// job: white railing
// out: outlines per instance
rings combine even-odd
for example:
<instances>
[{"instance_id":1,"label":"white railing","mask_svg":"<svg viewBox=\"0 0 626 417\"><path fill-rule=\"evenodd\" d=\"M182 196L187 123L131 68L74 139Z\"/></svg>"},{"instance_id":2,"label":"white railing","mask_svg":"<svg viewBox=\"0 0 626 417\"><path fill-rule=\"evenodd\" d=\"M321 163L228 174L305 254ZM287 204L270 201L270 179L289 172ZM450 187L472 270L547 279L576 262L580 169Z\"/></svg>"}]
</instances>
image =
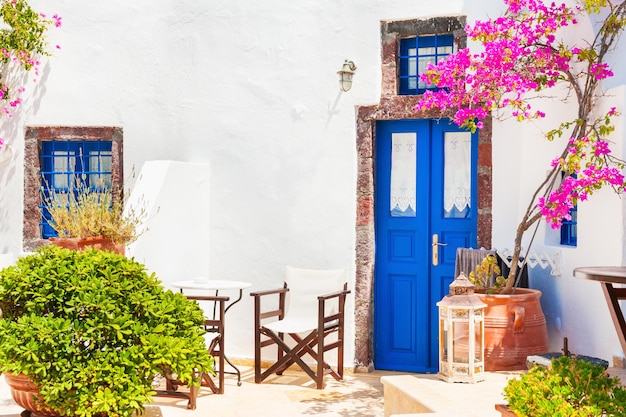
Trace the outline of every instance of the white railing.
<instances>
[{"instance_id":1,"label":"white railing","mask_svg":"<svg viewBox=\"0 0 626 417\"><path fill-rule=\"evenodd\" d=\"M531 250L526 261L530 268L538 266L544 269L550 268L550 275L555 276L561 276L561 271L562 255L560 250L555 250L551 253L544 251L538 253ZM497 251L497 252L510 269L511 262L507 259L512 255L513 251L507 248ZM527 253L522 249L522 257ZM521 261L517 264L521 267Z\"/></svg>"}]
</instances>

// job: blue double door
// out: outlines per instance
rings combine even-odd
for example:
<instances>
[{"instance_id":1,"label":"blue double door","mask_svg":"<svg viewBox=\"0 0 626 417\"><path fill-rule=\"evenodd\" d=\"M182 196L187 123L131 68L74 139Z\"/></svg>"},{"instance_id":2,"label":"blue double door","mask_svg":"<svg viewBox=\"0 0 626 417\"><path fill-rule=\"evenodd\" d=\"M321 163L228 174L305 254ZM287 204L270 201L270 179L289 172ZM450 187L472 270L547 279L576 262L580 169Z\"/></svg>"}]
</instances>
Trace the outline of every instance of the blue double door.
<instances>
[{"instance_id":1,"label":"blue double door","mask_svg":"<svg viewBox=\"0 0 626 417\"><path fill-rule=\"evenodd\" d=\"M378 121L376 127L375 231L376 243L374 290L374 364L377 369L429 373L438 371L438 310L436 304L449 290L449 285L454 279L456 249L460 247L476 247L477 233L477 150L478 135L462 130L447 120L412 119L396 121Z\"/></svg>"}]
</instances>

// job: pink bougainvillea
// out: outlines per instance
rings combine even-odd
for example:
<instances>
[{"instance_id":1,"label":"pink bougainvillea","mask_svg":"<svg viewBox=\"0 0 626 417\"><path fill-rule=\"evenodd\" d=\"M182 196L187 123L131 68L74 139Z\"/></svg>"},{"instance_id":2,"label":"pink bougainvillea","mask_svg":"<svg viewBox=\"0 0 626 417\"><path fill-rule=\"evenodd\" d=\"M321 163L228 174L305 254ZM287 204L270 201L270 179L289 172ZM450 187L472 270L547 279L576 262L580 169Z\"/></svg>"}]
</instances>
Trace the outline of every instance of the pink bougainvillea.
<instances>
[{"instance_id":1,"label":"pink bougainvillea","mask_svg":"<svg viewBox=\"0 0 626 417\"><path fill-rule=\"evenodd\" d=\"M560 227L564 219L569 219L572 207L606 185L621 193L626 185L623 173L624 163L612 155L608 137L614 129L611 120L620 113L615 108L598 116L598 109L594 107L601 92L600 81L615 75L604 59L626 24L626 1L612 2L608 0L584 0L574 7L556 3L545 3L540 0L503 0L507 8L503 16L479 22L465 28L468 37L482 46L478 52L472 53L469 48L463 48L435 65L430 65L421 77L424 82L435 85L439 89L425 92L416 106L416 110L439 109L446 115L451 111L453 122L472 131L483 127L482 120L489 116L498 117L512 116L519 121L546 117L546 113L533 107L532 99L560 83L568 83L578 102L578 110L569 122L564 122L546 134L546 138L552 141L564 136L571 138L564 146L562 153L553 159L550 173L533 194L533 199L518 228L513 255L514 264L511 270L508 284L512 284L520 255L522 234L543 217L555 228ZM565 28L577 24L577 20L582 13L603 18L597 37L571 45L564 44L557 35Z\"/></svg>"},{"instance_id":2,"label":"pink bougainvillea","mask_svg":"<svg viewBox=\"0 0 626 417\"><path fill-rule=\"evenodd\" d=\"M25 86L21 84L23 79L22 74L32 71L35 73L34 82L39 78L40 56L49 55L47 40L47 31L50 26L58 27L62 26L62 18L56 14L49 20L44 13L36 13L30 6L27 0L0 0L0 18L7 29L3 29L3 33L0 39L0 64L5 67L0 76L0 116L11 118L16 110L23 102L22 95L25 91ZM5 140L0 138L0 150ZM8 74L19 74L12 77Z\"/></svg>"}]
</instances>

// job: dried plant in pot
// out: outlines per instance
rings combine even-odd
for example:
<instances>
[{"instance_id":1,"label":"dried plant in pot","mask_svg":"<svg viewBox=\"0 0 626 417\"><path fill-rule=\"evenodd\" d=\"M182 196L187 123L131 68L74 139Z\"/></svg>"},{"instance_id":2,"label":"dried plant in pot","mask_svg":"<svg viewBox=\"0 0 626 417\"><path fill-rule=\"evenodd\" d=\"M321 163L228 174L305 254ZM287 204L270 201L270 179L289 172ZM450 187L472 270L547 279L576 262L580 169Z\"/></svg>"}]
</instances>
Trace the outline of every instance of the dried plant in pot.
<instances>
[{"instance_id":1,"label":"dried plant in pot","mask_svg":"<svg viewBox=\"0 0 626 417\"><path fill-rule=\"evenodd\" d=\"M0 271L0 371L10 376L23 374L40 388L35 400L46 409L59 415L104 416L129 416L141 412L154 393L152 384L153 376L170 372L177 375L180 380L199 386L202 372L213 373L213 358L209 355L204 339L204 315L202 309L183 295L163 288L154 274L149 275L142 264L113 252L91 249L76 252L48 244L32 254L18 259L17 263Z\"/></svg>"},{"instance_id":2,"label":"dried plant in pot","mask_svg":"<svg viewBox=\"0 0 626 417\"><path fill-rule=\"evenodd\" d=\"M124 207L124 193L117 193L113 189L99 185L92 187L87 186L83 180L78 180L78 184L66 192L60 192L50 188L42 190L43 207L50 219L49 224L58 233L58 237L49 239L53 244L75 250L81 250L87 247L110 250L123 254L125 246L135 241L139 236L139 227L145 219L146 212L140 207Z\"/></svg>"}]
</instances>

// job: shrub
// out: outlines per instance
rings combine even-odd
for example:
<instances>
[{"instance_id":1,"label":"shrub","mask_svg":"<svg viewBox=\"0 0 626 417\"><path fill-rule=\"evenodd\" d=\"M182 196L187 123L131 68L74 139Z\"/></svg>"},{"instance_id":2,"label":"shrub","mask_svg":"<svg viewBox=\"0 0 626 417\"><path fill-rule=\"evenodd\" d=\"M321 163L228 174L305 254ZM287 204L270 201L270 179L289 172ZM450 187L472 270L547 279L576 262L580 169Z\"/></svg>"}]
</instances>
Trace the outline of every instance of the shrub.
<instances>
[{"instance_id":1,"label":"shrub","mask_svg":"<svg viewBox=\"0 0 626 417\"><path fill-rule=\"evenodd\" d=\"M508 401L509 408L521 417L584 417L601 416L606 417L626 415L626 392L622 386L619 378L611 378L602 366L592 364L586 361L566 356L562 356L552 360L552 366L548 368L540 366L535 366L526 374L522 375L519 379L509 380L504 390L505 397Z\"/></svg>"},{"instance_id":2,"label":"shrub","mask_svg":"<svg viewBox=\"0 0 626 417\"><path fill-rule=\"evenodd\" d=\"M41 388L40 397L48 406L64 415L91 416L101 414L129 416L143 408L153 395L152 377L165 371L177 374L179 379L199 385L198 371L213 372L213 361L204 343L204 315L199 306L182 295L163 288L155 276L147 274L144 266L121 255L93 249L79 252L46 245L33 254L19 259L15 265L0 271L0 307L3 313L0 323L0 372L24 373Z\"/></svg>"}]
</instances>

